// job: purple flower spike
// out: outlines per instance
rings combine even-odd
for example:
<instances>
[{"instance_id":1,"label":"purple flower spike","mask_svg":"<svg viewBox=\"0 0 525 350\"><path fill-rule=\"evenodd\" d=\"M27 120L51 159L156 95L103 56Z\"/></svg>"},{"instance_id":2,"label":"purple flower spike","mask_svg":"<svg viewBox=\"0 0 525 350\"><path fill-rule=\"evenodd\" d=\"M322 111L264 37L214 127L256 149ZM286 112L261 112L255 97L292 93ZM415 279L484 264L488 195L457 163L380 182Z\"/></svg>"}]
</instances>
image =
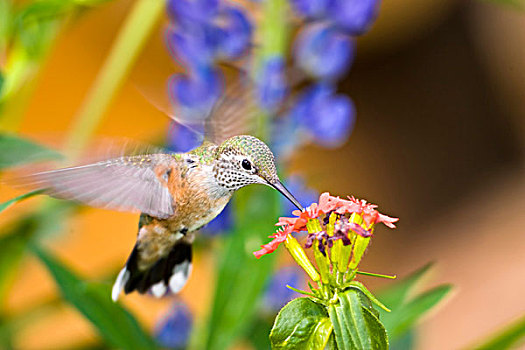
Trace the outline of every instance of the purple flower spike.
<instances>
[{"instance_id":1,"label":"purple flower spike","mask_svg":"<svg viewBox=\"0 0 525 350\"><path fill-rule=\"evenodd\" d=\"M181 302L176 302L169 312L157 325L155 331L155 337L158 343L163 347L173 349L179 349L183 348L187 345L191 331L193 320L193 318L187 306Z\"/></svg>"},{"instance_id":2,"label":"purple flower spike","mask_svg":"<svg viewBox=\"0 0 525 350\"><path fill-rule=\"evenodd\" d=\"M312 18L321 18L325 16L327 12L328 6L331 0L291 0L292 6L299 16L311 19Z\"/></svg>"},{"instance_id":3,"label":"purple flower spike","mask_svg":"<svg viewBox=\"0 0 525 350\"><path fill-rule=\"evenodd\" d=\"M195 26L183 29L179 28L171 28L166 31L166 44L172 57L187 67L198 66L203 66L212 64L215 57L218 43L218 33L214 27L206 24L200 26Z\"/></svg>"},{"instance_id":4,"label":"purple flower spike","mask_svg":"<svg viewBox=\"0 0 525 350\"><path fill-rule=\"evenodd\" d=\"M334 89L329 85L321 83L310 88L300 97L292 111L292 117L310 134L316 142L326 147L337 147L346 141L353 127L355 119L355 108L352 101L347 97L343 95L334 95Z\"/></svg>"},{"instance_id":5,"label":"purple flower spike","mask_svg":"<svg viewBox=\"0 0 525 350\"><path fill-rule=\"evenodd\" d=\"M168 14L173 22L185 25L192 25L192 24L210 21L217 14L219 7L219 0L168 0L167 9Z\"/></svg>"},{"instance_id":6,"label":"purple flower spike","mask_svg":"<svg viewBox=\"0 0 525 350\"><path fill-rule=\"evenodd\" d=\"M175 105L182 107L186 113L181 117L186 120L193 116L198 117L205 117L221 93L223 84L221 74L212 68L208 67L196 68L190 76L178 75L174 75L168 83L170 97Z\"/></svg>"},{"instance_id":7,"label":"purple flower spike","mask_svg":"<svg viewBox=\"0 0 525 350\"><path fill-rule=\"evenodd\" d=\"M283 101L288 92L284 70L285 70L285 64L283 58L279 56L275 56L267 59L263 62L259 72L257 82L259 93L259 102L261 106L268 111L272 111L278 108L280 103Z\"/></svg>"},{"instance_id":8,"label":"purple flower spike","mask_svg":"<svg viewBox=\"0 0 525 350\"><path fill-rule=\"evenodd\" d=\"M316 141L320 144L326 147L336 147L340 146L345 142L352 131L355 119L355 108L351 99L344 95L338 95L319 102L314 108L316 115L310 128Z\"/></svg>"},{"instance_id":9,"label":"purple flower spike","mask_svg":"<svg viewBox=\"0 0 525 350\"><path fill-rule=\"evenodd\" d=\"M358 35L362 34L368 30L377 16L380 5L380 0L333 0L330 6L329 13L329 17L339 26L352 35Z\"/></svg>"},{"instance_id":10,"label":"purple flower spike","mask_svg":"<svg viewBox=\"0 0 525 350\"><path fill-rule=\"evenodd\" d=\"M315 23L307 26L301 31L298 37L295 52L295 59L299 66L307 73L316 78L333 80L343 74L350 66L353 58L354 48L354 43L349 37L340 32L334 27L326 23Z\"/></svg>"},{"instance_id":11,"label":"purple flower spike","mask_svg":"<svg viewBox=\"0 0 525 350\"><path fill-rule=\"evenodd\" d=\"M218 18L218 55L224 59L234 59L242 55L251 44L252 30L252 25L245 13L237 8L228 6L223 11Z\"/></svg>"},{"instance_id":12,"label":"purple flower spike","mask_svg":"<svg viewBox=\"0 0 525 350\"><path fill-rule=\"evenodd\" d=\"M300 96L296 102L291 112L291 117L300 125L307 128L313 123L316 116L312 113L316 112L315 107L324 100L330 97L335 91L331 85L323 83L318 83L306 89Z\"/></svg>"}]
</instances>

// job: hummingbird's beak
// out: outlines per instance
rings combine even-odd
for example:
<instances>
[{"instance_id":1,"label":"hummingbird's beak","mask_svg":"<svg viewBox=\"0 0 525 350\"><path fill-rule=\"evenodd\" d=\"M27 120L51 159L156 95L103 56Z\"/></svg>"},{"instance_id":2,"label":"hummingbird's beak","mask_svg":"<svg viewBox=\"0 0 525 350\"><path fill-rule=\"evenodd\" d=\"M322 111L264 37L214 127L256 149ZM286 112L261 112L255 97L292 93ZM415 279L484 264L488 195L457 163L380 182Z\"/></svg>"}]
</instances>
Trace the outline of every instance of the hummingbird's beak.
<instances>
[{"instance_id":1,"label":"hummingbird's beak","mask_svg":"<svg viewBox=\"0 0 525 350\"><path fill-rule=\"evenodd\" d=\"M285 187L279 180L276 181L272 183L269 183L271 187L275 188L278 191L294 204L298 209L302 211L303 209L302 205L298 202L298 201Z\"/></svg>"}]
</instances>

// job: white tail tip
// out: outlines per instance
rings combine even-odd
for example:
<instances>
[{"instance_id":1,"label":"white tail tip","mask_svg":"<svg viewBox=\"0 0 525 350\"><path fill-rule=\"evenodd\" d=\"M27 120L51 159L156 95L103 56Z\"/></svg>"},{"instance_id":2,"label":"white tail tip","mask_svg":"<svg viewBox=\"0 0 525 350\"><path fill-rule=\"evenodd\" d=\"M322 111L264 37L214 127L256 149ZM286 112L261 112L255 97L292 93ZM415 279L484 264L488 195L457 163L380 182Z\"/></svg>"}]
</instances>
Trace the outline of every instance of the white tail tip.
<instances>
[{"instance_id":1,"label":"white tail tip","mask_svg":"<svg viewBox=\"0 0 525 350\"><path fill-rule=\"evenodd\" d=\"M117 301L119 296L128 280L130 275L129 271L128 271L125 266L119 273L119 274L113 286L111 296L113 301L115 302Z\"/></svg>"}]
</instances>

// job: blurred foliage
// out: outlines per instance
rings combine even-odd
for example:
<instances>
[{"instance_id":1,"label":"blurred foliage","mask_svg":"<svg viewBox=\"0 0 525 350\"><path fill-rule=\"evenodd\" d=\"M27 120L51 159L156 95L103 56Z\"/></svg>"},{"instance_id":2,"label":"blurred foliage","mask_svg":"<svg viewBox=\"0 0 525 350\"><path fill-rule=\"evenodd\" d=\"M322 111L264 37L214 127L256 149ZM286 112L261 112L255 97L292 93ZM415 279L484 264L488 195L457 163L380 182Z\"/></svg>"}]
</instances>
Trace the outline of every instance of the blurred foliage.
<instances>
[{"instance_id":1,"label":"blurred foliage","mask_svg":"<svg viewBox=\"0 0 525 350\"><path fill-rule=\"evenodd\" d=\"M487 339L483 342L473 346L472 348L478 350L506 349L516 348L524 343L525 333L525 316L522 316L517 320L497 331L493 334L489 335Z\"/></svg>"},{"instance_id":2,"label":"blurred foliage","mask_svg":"<svg viewBox=\"0 0 525 350\"><path fill-rule=\"evenodd\" d=\"M20 137L8 134L0 134L0 149L10 151L2 152L0 154L0 170L6 168L35 162L43 160L53 160L60 159L61 157L60 153L35 143L29 140L21 138Z\"/></svg>"},{"instance_id":3,"label":"blurred foliage","mask_svg":"<svg viewBox=\"0 0 525 350\"><path fill-rule=\"evenodd\" d=\"M34 190L36 191L29 192L16 197L6 201L5 202L0 204L0 212L1 212L9 207L14 204L25 199L29 198L42 193L44 191L40 190Z\"/></svg>"},{"instance_id":4,"label":"blurred foliage","mask_svg":"<svg viewBox=\"0 0 525 350\"><path fill-rule=\"evenodd\" d=\"M67 217L72 214L75 204L69 202L50 200L43 209L25 215L14 222L8 225L0 239L0 302L4 300L11 281L16 274L18 265L26 250L27 246L31 241L48 237L62 230Z\"/></svg>"},{"instance_id":5,"label":"blurred foliage","mask_svg":"<svg viewBox=\"0 0 525 350\"><path fill-rule=\"evenodd\" d=\"M447 285L441 285L423 293L414 295L419 285L431 268L432 264L428 264L404 279L392 285L387 289L377 294L378 298L391 309L391 313L381 309L379 309L380 317L387 331L390 343L397 348L404 348L398 344L412 344L412 337L410 336L415 325L426 313L432 309L451 292L453 286Z\"/></svg>"},{"instance_id":6,"label":"blurred foliage","mask_svg":"<svg viewBox=\"0 0 525 350\"><path fill-rule=\"evenodd\" d=\"M101 337L105 339L108 343L118 348L125 349L156 349L157 347L151 337L145 333L133 316L118 304L113 302L110 297L111 293L110 286L93 283L87 283L82 280L62 264L54 257L36 244L33 244L32 250L47 268L56 282L64 299L71 304L88 319L97 330Z\"/></svg>"},{"instance_id":7,"label":"blurred foliage","mask_svg":"<svg viewBox=\"0 0 525 350\"><path fill-rule=\"evenodd\" d=\"M87 282L68 268L50 252L41 247L42 239L58 234L77 207L72 203L53 200L7 224L0 238L0 348L12 348L11 338L17 327L11 327L10 315L5 314L4 303L29 247L50 272L64 299L90 321L105 343L85 348L102 349L113 347L127 349L155 349L157 345L128 310L110 300L110 287L105 284ZM258 350L268 347L268 327L261 323L257 309L260 294L275 262L275 256L268 256L263 260L255 260L251 252L262 242L253 234L273 231L272 223L280 213L278 194L264 188L247 188L238 194L235 203L237 220L232 234L225 239L220 250L216 284L211 310L205 323L194 332L193 346L200 349L226 349L244 336L248 338ZM103 3L109 0L45 0L16 2L0 0L0 120L4 123L6 104L11 102L35 75L50 49L62 24L83 9ZM123 80L163 7L162 1L141 0L126 23L105 65L105 78L95 83L88 107L70 138L74 142L81 138L87 139ZM371 328L375 327L376 311L384 324L392 349L408 349L414 344L414 326L425 314L449 294L451 287L446 284L414 296L414 290L429 269L428 265L381 293L379 299L391 308L392 312L367 308L361 315ZM331 348L335 344L326 321L330 315L307 298L298 298L282 310L297 306L304 315L286 326L299 325L300 337L294 338L301 345L308 339L315 339ZM27 140L8 134L1 134L0 139L0 169L40 161L60 158L60 154ZM525 318L520 319L489 338L479 349L505 349L516 343L525 336ZM268 41L262 45L265 56L280 52L287 46L282 41ZM344 336L363 338L358 334L362 330L350 328L351 320L333 310L342 321L338 326L348 328ZM263 30L270 37L286 38L279 34L286 30L284 21L276 26L266 25ZM24 194L0 204L0 213L16 202L32 197L40 192L36 191ZM343 297L350 305L362 296L353 290ZM492 0L496 2L523 7L523 0ZM276 345L283 337L272 333ZM275 7L268 6L265 13L273 13ZM287 6L284 0L276 0L281 7ZM298 304L310 303L307 309ZM278 317L276 322L282 322L285 318ZM253 328L260 332L253 336ZM25 106L25 101L15 101ZM89 129L83 121L88 120ZM316 320L313 324L310 317Z\"/></svg>"},{"instance_id":8,"label":"blurred foliage","mask_svg":"<svg viewBox=\"0 0 525 350\"><path fill-rule=\"evenodd\" d=\"M40 0L21 2L15 2L8 0L0 0L0 113L1 128L5 130L16 130L26 103L25 99L29 97L34 86L34 79L45 59L63 23L70 17L89 7L108 1L109 0ZM10 108L6 108L9 102L16 102L17 106Z\"/></svg>"}]
</instances>

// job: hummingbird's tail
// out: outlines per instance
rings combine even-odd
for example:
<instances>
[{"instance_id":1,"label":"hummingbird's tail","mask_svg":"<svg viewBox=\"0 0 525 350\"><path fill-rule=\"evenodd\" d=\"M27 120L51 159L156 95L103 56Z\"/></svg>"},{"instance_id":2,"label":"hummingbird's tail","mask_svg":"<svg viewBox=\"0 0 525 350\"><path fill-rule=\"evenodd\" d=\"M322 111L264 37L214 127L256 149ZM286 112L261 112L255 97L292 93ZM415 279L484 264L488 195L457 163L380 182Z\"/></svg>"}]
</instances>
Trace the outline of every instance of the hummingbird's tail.
<instances>
[{"instance_id":1,"label":"hummingbird's tail","mask_svg":"<svg viewBox=\"0 0 525 350\"><path fill-rule=\"evenodd\" d=\"M127 294L135 290L142 294L149 291L156 297L161 297L167 294L168 292L177 293L183 288L187 281L191 272L192 249L190 243L180 240L172 247L168 255L158 260L150 267L144 270L139 269L138 264L138 250L136 244L125 266L120 272L113 286L112 293L112 298L115 302L123 290Z\"/></svg>"}]
</instances>

